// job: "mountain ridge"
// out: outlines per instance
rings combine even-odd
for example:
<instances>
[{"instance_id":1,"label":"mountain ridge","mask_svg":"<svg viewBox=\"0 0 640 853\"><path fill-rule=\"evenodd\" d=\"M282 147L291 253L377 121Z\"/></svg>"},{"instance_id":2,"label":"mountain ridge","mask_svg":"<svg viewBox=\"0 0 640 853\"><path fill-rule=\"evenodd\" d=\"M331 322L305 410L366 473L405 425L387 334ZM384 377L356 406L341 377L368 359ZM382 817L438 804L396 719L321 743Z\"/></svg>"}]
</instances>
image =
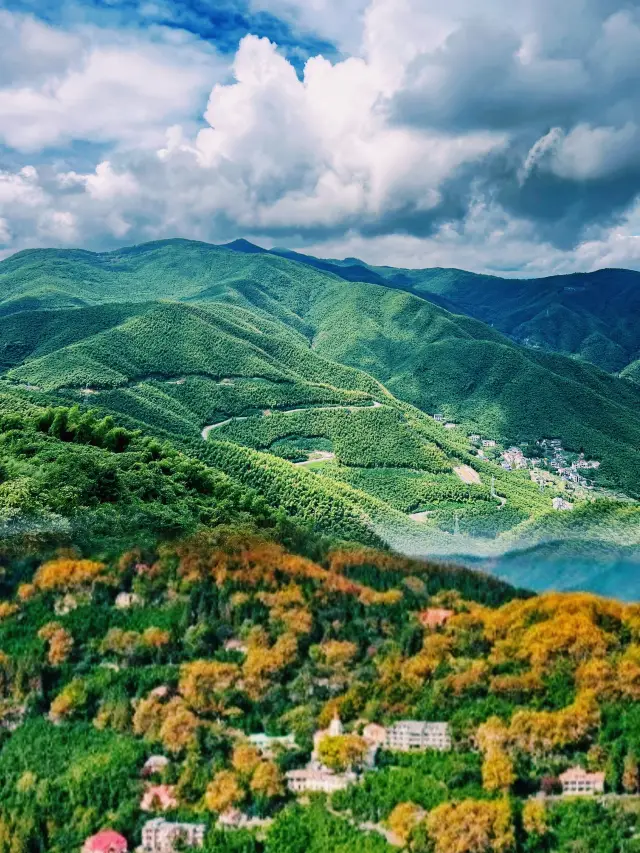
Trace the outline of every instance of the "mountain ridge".
<instances>
[{"instance_id":1,"label":"mountain ridge","mask_svg":"<svg viewBox=\"0 0 640 853\"><path fill-rule=\"evenodd\" d=\"M242 243L234 249L185 240L165 240L105 253L30 251L0 264L0 365L4 389L46 405L93 407L126 427L168 440L308 524L389 545L406 553L450 555L507 568L507 554L517 580L520 551L553 540L597 541L634 550L640 538L636 516L613 500L608 530L587 512L592 494L578 489L574 513L552 515L551 497L570 494L573 487L553 477L543 495L526 471L505 471L501 466L501 446L484 461L468 436L476 431L506 448L510 442L528 442L533 456L538 440L560 436L566 453L598 459L601 466L590 474L598 485L636 494L640 480L636 448L640 443L640 388L581 361L520 346L496 329L472 317L449 312L428 299L391 285L352 280ZM545 557L539 584L548 585L558 574ZM455 424L451 430L432 420L437 411ZM567 557L562 573L571 584L571 560ZM600 567L593 567L592 578L603 577ZM471 481L460 478L466 465Z\"/></svg>"}]
</instances>

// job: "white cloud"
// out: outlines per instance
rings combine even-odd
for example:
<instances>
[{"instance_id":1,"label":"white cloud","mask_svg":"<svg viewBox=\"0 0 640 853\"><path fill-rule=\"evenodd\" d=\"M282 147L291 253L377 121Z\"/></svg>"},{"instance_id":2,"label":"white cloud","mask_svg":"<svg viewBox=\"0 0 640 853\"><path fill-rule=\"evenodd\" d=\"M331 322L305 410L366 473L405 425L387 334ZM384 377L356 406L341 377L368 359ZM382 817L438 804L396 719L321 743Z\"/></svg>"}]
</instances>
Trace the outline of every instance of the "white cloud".
<instances>
[{"instance_id":1,"label":"white cloud","mask_svg":"<svg viewBox=\"0 0 640 853\"><path fill-rule=\"evenodd\" d=\"M128 34L85 27L64 33L21 15L8 17L19 51L0 53L0 140L15 149L32 152L37 169L0 172L0 245L78 244L96 247L176 235L220 242L236 236L260 235L264 242L312 247L317 254L362 254L367 260L413 266L451 265L497 272L538 274L608 262L640 266L632 219L634 184L620 177L640 167L639 134L632 109L638 105L640 18L631 11L616 11L611 0L567 0L560 10L555 0L448 0L357 0L254 0L254 7L285 15L300 27L326 35L341 22L356 54L336 63L319 56L308 61L301 77L274 44L252 35L242 39L229 74L208 47L178 30ZM67 156L38 158L39 151L71 140L101 143L92 166ZM545 186L554 182L554 197L544 198ZM601 195L587 196L596 184ZM584 82L598 78L592 90Z\"/></svg>"},{"instance_id":2,"label":"white cloud","mask_svg":"<svg viewBox=\"0 0 640 853\"><path fill-rule=\"evenodd\" d=\"M208 46L194 39L177 39L171 31L155 31L154 38L86 27L71 33L44 26L30 17L4 12L0 23L9 33L6 42L16 41L11 48L0 52L0 142L17 150L36 151L48 146L59 146L74 140L127 144L130 148L158 144L168 123L176 119L189 120L199 109L213 78L223 73L224 65Z\"/></svg>"},{"instance_id":3,"label":"white cloud","mask_svg":"<svg viewBox=\"0 0 640 853\"><path fill-rule=\"evenodd\" d=\"M266 11L289 22L296 29L303 32L311 32L336 44L344 51L354 53L358 50L362 36L363 16L368 0L250 0L250 8L254 11Z\"/></svg>"}]
</instances>

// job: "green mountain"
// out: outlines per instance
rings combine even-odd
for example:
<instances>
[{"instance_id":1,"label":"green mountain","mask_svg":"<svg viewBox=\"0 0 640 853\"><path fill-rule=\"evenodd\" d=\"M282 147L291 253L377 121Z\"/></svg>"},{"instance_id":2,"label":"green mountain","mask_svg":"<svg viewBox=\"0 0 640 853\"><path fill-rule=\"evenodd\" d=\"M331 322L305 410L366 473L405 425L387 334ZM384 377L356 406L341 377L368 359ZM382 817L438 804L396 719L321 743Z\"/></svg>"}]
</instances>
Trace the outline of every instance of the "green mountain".
<instances>
[{"instance_id":1,"label":"green mountain","mask_svg":"<svg viewBox=\"0 0 640 853\"><path fill-rule=\"evenodd\" d=\"M100 254L81 251L35 250L16 254L0 264L0 366L10 411L19 399L33 406L78 406L80 413L92 408L127 428L160 438L298 523L314 525L318 532L372 544L386 543L408 554L455 555L498 570L520 565L522 553L557 542L593 543L594 548L625 548L624 575L636 559L640 528L636 503L603 500L592 510L592 493L580 488L568 495L566 482L551 477L543 492L526 471L504 471L494 450L482 457L467 435L475 431L500 443L527 442L533 456L539 439L559 437L567 455L582 453L601 462L592 476L597 485L633 496L640 494L640 387L573 358L522 347L487 324L450 311L398 287L358 279L363 264L345 262L341 268L359 267L349 280L331 270L258 249L241 240L225 248L182 240L167 240ZM601 585L602 561L577 576L569 561L559 577L552 559L541 552L539 585ZM553 512L551 499L570 496L576 507L573 513ZM458 426L448 430L430 416L438 411Z\"/></svg>"},{"instance_id":2,"label":"green mountain","mask_svg":"<svg viewBox=\"0 0 640 853\"><path fill-rule=\"evenodd\" d=\"M409 291L450 310L482 320L517 342L532 348L576 356L609 372L618 373L637 357L640 350L640 330L637 319L640 315L640 272L622 269L605 269L590 273L579 273L530 279L510 279L445 268L409 269L370 266L356 259L326 261L284 250L274 250L277 254L337 275L348 281L367 281ZM237 250L245 251L244 246L236 246Z\"/></svg>"}]
</instances>

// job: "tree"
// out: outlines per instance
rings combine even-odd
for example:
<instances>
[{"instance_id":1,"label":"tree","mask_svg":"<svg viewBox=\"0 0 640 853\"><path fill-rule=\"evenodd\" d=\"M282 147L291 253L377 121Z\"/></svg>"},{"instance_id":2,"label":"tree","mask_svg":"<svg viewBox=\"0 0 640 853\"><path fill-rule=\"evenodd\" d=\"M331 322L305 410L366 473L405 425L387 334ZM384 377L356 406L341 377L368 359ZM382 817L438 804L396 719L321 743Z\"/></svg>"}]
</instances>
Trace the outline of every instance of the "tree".
<instances>
[{"instance_id":1,"label":"tree","mask_svg":"<svg viewBox=\"0 0 640 853\"><path fill-rule=\"evenodd\" d=\"M49 643L48 656L48 662L53 666L58 666L66 662L72 650L74 642L71 634L67 631L58 622L51 622L44 625L38 632L38 636Z\"/></svg>"},{"instance_id":2,"label":"tree","mask_svg":"<svg viewBox=\"0 0 640 853\"><path fill-rule=\"evenodd\" d=\"M366 741L358 735L350 734L335 736L326 736L318 743L318 755L323 764L330 769L340 772L362 766L366 757L369 748Z\"/></svg>"},{"instance_id":3,"label":"tree","mask_svg":"<svg viewBox=\"0 0 640 853\"><path fill-rule=\"evenodd\" d=\"M394 833L406 844L412 832L418 824L423 819L425 812L418 805L412 802L403 802L397 804L388 817L386 822L390 830Z\"/></svg>"},{"instance_id":4,"label":"tree","mask_svg":"<svg viewBox=\"0 0 640 853\"><path fill-rule=\"evenodd\" d=\"M348 641L329 640L322 643L318 648L327 666L334 667L342 667L351 663L357 654L358 648L356 644Z\"/></svg>"},{"instance_id":5,"label":"tree","mask_svg":"<svg viewBox=\"0 0 640 853\"><path fill-rule=\"evenodd\" d=\"M482 768L483 787L489 792L495 792L500 791L506 794L514 782L516 778L513 761L509 755L503 750L496 747L492 747L486 752Z\"/></svg>"},{"instance_id":6,"label":"tree","mask_svg":"<svg viewBox=\"0 0 640 853\"><path fill-rule=\"evenodd\" d=\"M176 754L182 752L195 743L196 735L200 722L198 718L186 705L180 697L174 697L163 708L163 720L159 734L161 741L168 751Z\"/></svg>"},{"instance_id":7,"label":"tree","mask_svg":"<svg viewBox=\"0 0 640 853\"><path fill-rule=\"evenodd\" d=\"M539 837L543 837L548 831L548 827L547 812L544 803L534 799L528 799L524 806L522 814L523 828L527 834Z\"/></svg>"},{"instance_id":8,"label":"tree","mask_svg":"<svg viewBox=\"0 0 640 853\"><path fill-rule=\"evenodd\" d=\"M142 644L148 648L156 650L159 650L169 644L171 636L169 632L158 627L154 626L150 626L143 632L141 640Z\"/></svg>"},{"instance_id":9,"label":"tree","mask_svg":"<svg viewBox=\"0 0 640 853\"><path fill-rule=\"evenodd\" d=\"M224 708L224 694L237 684L240 673L239 667L235 664L216 661L198 660L183 665L181 669L179 688L183 697L194 710L200 713L208 713L221 714Z\"/></svg>"},{"instance_id":10,"label":"tree","mask_svg":"<svg viewBox=\"0 0 640 853\"><path fill-rule=\"evenodd\" d=\"M207 787L205 794L205 803L208 809L221 814L229 808L238 804L244 799L244 792L236 776L232 771L226 770L221 770L214 777Z\"/></svg>"},{"instance_id":11,"label":"tree","mask_svg":"<svg viewBox=\"0 0 640 853\"><path fill-rule=\"evenodd\" d=\"M240 743L234 748L231 761L234 769L241 777L249 778L261 761L261 755L258 749L250 744Z\"/></svg>"},{"instance_id":12,"label":"tree","mask_svg":"<svg viewBox=\"0 0 640 853\"><path fill-rule=\"evenodd\" d=\"M282 796L284 790L283 777L277 765L271 761L262 761L256 768L253 774L250 785L252 792L257 795L266 799L272 799Z\"/></svg>"},{"instance_id":13,"label":"tree","mask_svg":"<svg viewBox=\"0 0 640 853\"><path fill-rule=\"evenodd\" d=\"M52 719L56 720L60 720L71 717L85 706L88 700L88 695L85 683L80 679L74 679L68 683L52 702L50 712Z\"/></svg>"},{"instance_id":14,"label":"tree","mask_svg":"<svg viewBox=\"0 0 640 853\"><path fill-rule=\"evenodd\" d=\"M515 837L511 811L508 800L486 801L469 799L456 803L447 802L430 811L427 820L427 828L434 845L435 853L506 853L514 848Z\"/></svg>"},{"instance_id":15,"label":"tree","mask_svg":"<svg viewBox=\"0 0 640 853\"><path fill-rule=\"evenodd\" d=\"M625 757L622 781L622 785L625 791L630 794L634 794L638 793L640 786L640 777L638 761L635 755L631 752Z\"/></svg>"},{"instance_id":16,"label":"tree","mask_svg":"<svg viewBox=\"0 0 640 853\"><path fill-rule=\"evenodd\" d=\"M91 584L101 577L106 567L104 563L87 560L61 558L43 563L35 574L34 583L41 590L55 590L70 589Z\"/></svg>"}]
</instances>

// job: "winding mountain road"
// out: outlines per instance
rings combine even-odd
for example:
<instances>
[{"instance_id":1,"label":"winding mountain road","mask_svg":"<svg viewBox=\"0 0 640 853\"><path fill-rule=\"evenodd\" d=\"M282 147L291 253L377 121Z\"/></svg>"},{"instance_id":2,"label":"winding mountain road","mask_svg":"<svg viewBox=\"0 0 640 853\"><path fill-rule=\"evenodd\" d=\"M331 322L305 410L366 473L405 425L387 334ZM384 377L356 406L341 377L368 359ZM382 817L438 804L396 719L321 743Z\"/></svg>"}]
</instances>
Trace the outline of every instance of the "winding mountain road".
<instances>
[{"instance_id":1,"label":"winding mountain road","mask_svg":"<svg viewBox=\"0 0 640 853\"><path fill-rule=\"evenodd\" d=\"M354 411L364 409L373 409L381 407L382 403L373 400L371 405L363 405L359 406L355 405L343 405L317 406L294 408L286 410L264 410L261 417L271 416L273 414L284 414L308 411L324 411L337 410ZM248 416L234 416L214 424L205 426L201 432L203 440L207 440L212 430L217 429L236 421L248 420Z\"/></svg>"}]
</instances>

